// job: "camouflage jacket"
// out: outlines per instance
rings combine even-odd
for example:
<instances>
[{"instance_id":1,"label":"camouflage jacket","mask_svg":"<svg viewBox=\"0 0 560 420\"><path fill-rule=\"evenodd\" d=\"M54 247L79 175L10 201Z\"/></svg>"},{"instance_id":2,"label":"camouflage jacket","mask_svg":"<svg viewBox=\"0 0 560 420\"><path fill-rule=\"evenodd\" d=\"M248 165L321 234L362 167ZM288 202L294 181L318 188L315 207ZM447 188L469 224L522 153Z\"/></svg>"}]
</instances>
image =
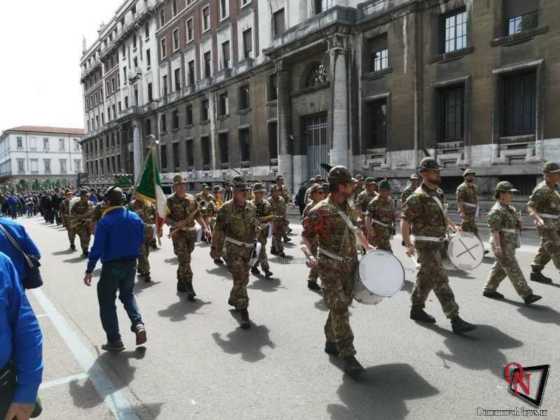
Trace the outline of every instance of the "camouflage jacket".
<instances>
[{"instance_id":1,"label":"camouflage jacket","mask_svg":"<svg viewBox=\"0 0 560 420\"><path fill-rule=\"evenodd\" d=\"M288 190L285 185L282 186L281 195L287 206L291 201L291 196Z\"/></svg>"},{"instance_id":2,"label":"camouflage jacket","mask_svg":"<svg viewBox=\"0 0 560 420\"><path fill-rule=\"evenodd\" d=\"M415 192L416 188L414 188L412 184L410 184L402 191L401 196L401 207L404 207L404 205L406 201L410 195Z\"/></svg>"},{"instance_id":3,"label":"camouflage jacket","mask_svg":"<svg viewBox=\"0 0 560 420\"><path fill-rule=\"evenodd\" d=\"M346 215L352 224L354 229L357 229L357 222L352 208L346 203L340 206L333 201L329 194L329 197L315 205L309 212L303 221L303 231L302 236L310 242L317 240L319 247L340 257L349 258L353 259L357 258L356 239L354 232L350 229L344 219L340 216L339 211Z\"/></svg>"},{"instance_id":4,"label":"camouflage jacket","mask_svg":"<svg viewBox=\"0 0 560 420\"><path fill-rule=\"evenodd\" d=\"M215 197L211 194L206 194L203 192L199 192L194 196L197 202L201 213L203 217L213 217L215 212Z\"/></svg>"},{"instance_id":5,"label":"camouflage jacket","mask_svg":"<svg viewBox=\"0 0 560 420\"><path fill-rule=\"evenodd\" d=\"M445 196L442 190L438 188L434 190L423 184L409 196L402 209L402 218L412 225L412 235L428 236L439 238L443 237L446 233L448 224L447 220ZM442 210L434 198L438 199L444 209Z\"/></svg>"},{"instance_id":6,"label":"camouflage jacket","mask_svg":"<svg viewBox=\"0 0 560 420\"><path fill-rule=\"evenodd\" d=\"M365 213L366 212L371 201L378 196L378 194L374 192L370 194L367 190L363 190L358 196L356 201L356 205L358 209Z\"/></svg>"},{"instance_id":7,"label":"camouflage jacket","mask_svg":"<svg viewBox=\"0 0 560 420\"><path fill-rule=\"evenodd\" d=\"M369 203L367 208L368 214L371 219L382 223L388 225L388 227L382 226L374 222L374 226L377 230L379 228L386 229L392 229L395 221L395 210L394 206L393 201L390 196L386 201L380 194Z\"/></svg>"},{"instance_id":8,"label":"camouflage jacket","mask_svg":"<svg viewBox=\"0 0 560 420\"><path fill-rule=\"evenodd\" d=\"M233 200L228 200L220 209L217 216L212 241L212 251L215 256L218 249L221 250L227 237L246 244L254 243L260 230L261 226L257 216L257 209L252 202L247 201L244 207L239 207L235 205Z\"/></svg>"},{"instance_id":9,"label":"camouflage jacket","mask_svg":"<svg viewBox=\"0 0 560 420\"><path fill-rule=\"evenodd\" d=\"M269 226L268 225L272 220L271 216L273 216L272 211L272 207L270 203L267 199L262 199L264 200L258 202L254 199L252 202L256 209L256 213L257 217L263 228L259 235L259 239L262 241L266 241L268 234L268 230L264 228Z\"/></svg>"},{"instance_id":10,"label":"camouflage jacket","mask_svg":"<svg viewBox=\"0 0 560 420\"><path fill-rule=\"evenodd\" d=\"M316 202L310 201L306 206L302 214L304 218L305 217L306 217L314 206L315 206L321 201Z\"/></svg>"},{"instance_id":11,"label":"camouflage jacket","mask_svg":"<svg viewBox=\"0 0 560 420\"><path fill-rule=\"evenodd\" d=\"M279 197L276 199L270 199L271 209L273 215L278 216L285 218L287 214L287 207L286 202L283 197Z\"/></svg>"},{"instance_id":12,"label":"camouflage jacket","mask_svg":"<svg viewBox=\"0 0 560 420\"><path fill-rule=\"evenodd\" d=\"M518 232L521 227L521 224L518 212L513 206L505 206L498 202L496 202L488 214L488 225L492 232L500 232L501 244L503 248L510 246L514 248L517 247L518 241Z\"/></svg>"},{"instance_id":13,"label":"camouflage jacket","mask_svg":"<svg viewBox=\"0 0 560 420\"><path fill-rule=\"evenodd\" d=\"M93 204L89 201L85 202L85 203L80 200L73 205L71 211L71 215L74 220L78 224L88 221L92 218L94 209Z\"/></svg>"},{"instance_id":14,"label":"camouflage jacket","mask_svg":"<svg viewBox=\"0 0 560 420\"><path fill-rule=\"evenodd\" d=\"M536 210L539 214L560 215L560 193L554 188L549 188L544 180L536 186L531 195L527 204L527 206ZM547 225L552 225L554 226L560 224L559 219L543 218L543 219Z\"/></svg>"},{"instance_id":15,"label":"camouflage jacket","mask_svg":"<svg viewBox=\"0 0 560 420\"><path fill-rule=\"evenodd\" d=\"M187 229L195 227L195 219L200 215L199 206L195 198L191 194L186 194L182 199L175 194L172 194L167 200L167 205L168 211L166 221L173 227L174 224L188 219L188 224L184 227Z\"/></svg>"},{"instance_id":16,"label":"camouflage jacket","mask_svg":"<svg viewBox=\"0 0 560 420\"><path fill-rule=\"evenodd\" d=\"M462 207L467 216L475 216L478 203L478 188L475 184L471 184L464 182L458 186L456 192L456 198L459 206L459 202L468 203Z\"/></svg>"},{"instance_id":17,"label":"camouflage jacket","mask_svg":"<svg viewBox=\"0 0 560 420\"><path fill-rule=\"evenodd\" d=\"M138 215L142 220L145 224L150 225L154 224L156 220L156 212L155 207L152 203L147 203L144 201L136 199L131 202L128 206L129 210L133 211L138 214Z\"/></svg>"}]
</instances>

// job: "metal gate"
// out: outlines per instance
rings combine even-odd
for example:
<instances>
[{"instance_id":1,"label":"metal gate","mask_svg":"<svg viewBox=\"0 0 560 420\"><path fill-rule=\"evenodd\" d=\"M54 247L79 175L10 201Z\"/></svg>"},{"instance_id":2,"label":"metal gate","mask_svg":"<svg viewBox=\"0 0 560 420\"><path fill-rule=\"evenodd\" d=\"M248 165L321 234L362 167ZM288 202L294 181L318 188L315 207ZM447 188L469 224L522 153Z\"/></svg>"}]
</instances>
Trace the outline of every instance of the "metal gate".
<instances>
[{"instance_id":1,"label":"metal gate","mask_svg":"<svg viewBox=\"0 0 560 420\"><path fill-rule=\"evenodd\" d=\"M303 136L305 143L307 154L307 179L318 174L326 175L326 171L319 165L322 163L329 163L329 149L327 131L328 126L326 113L303 117Z\"/></svg>"}]
</instances>

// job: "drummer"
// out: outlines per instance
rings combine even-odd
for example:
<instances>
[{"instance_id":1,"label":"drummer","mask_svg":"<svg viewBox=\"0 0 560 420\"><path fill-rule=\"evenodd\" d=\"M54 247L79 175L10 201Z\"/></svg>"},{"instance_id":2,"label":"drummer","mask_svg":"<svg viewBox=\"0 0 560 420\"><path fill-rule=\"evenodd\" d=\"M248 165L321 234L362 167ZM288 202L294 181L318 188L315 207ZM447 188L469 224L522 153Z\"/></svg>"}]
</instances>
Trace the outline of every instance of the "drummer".
<instances>
[{"instance_id":1,"label":"drummer","mask_svg":"<svg viewBox=\"0 0 560 420\"><path fill-rule=\"evenodd\" d=\"M367 213L366 224L368 231L368 241L378 249L392 252L390 240L394 234L395 228L395 210L391 194L391 186L389 180L384 180L379 183L379 193L369 204L367 208Z\"/></svg>"},{"instance_id":2,"label":"drummer","mask_svg":"<svg viewBox=\"0 0 560 420\"><path fill-rule=\"evenodd\" d=\"M464 182L458 186L456 191L457 207L462 219L461 227L463 231L472 233L480 238L476 221L479 203L478 194L478 188L475 182L475 178L476 174L474 170L470 169L466 169L463 174Z\"/></svg>"},{"instance_id":3,"label":"drummer","mask_svg":"<svg viewBox=\"0 0 560 420\"><path fill-rule=\"evenodd\" d=\"M513 193L518 191L509 181L502 181L497 184L495 194L496 202L488 215L488 224L491 230L491 244L496 260L491 270L483 295L488 298L499 299L504 299L504 295L496 291L500 284L507 275L517 292L527 305L531 304L543 298L534 294L528 285L516 259L515 252L519 245L519 231L522 227L519 215L515 208L511 205Z\"/></svg>"},{"instance_id":4,"label":"drummer","mask_svg":"<svg viewBox=\"0 0 560 420\"><path fill-rule=\"evenodd\" d=\"M303 212L303 218L307 217L312 208L316 206L319 202L325 199L328 188L328 184L324 184L314 183L309 189L310 193L309 195L311 200L305 208ZM320 291L321 289L318 283L319 274L317 268L311 267L308 278L308 289L314 291ZM316 258L317 256L318 241L316 237L310 240L311 247L310 251Z\"/></svg>"},{"instance_id":5,"label":"drummer","mask_svg":"<svg viewBox=\"0 0 560 420\"><path fill-rule=\"evenodd\" d=\"M457 226L449 219L445 207L445 196L439 186L441 182L440 167L435 159L428 157L422 160L420 166L421 186L407 199L402 211L401 230L408 257L418 253L419 269L417 275L416 285L412 294L412 305L410 316L412 320L425 323L436 323L435 318L424 311L425 303L429 294L433 290L441 304L445 314L451 321L453 332L459 334L474 330L477 327L459 318L459 309L449 284L449 280L446 272L442 265L442 252L447 229L458 230ZM414 244L411 239L411 232L414 236Z\"/></svg>"}]
</instances>

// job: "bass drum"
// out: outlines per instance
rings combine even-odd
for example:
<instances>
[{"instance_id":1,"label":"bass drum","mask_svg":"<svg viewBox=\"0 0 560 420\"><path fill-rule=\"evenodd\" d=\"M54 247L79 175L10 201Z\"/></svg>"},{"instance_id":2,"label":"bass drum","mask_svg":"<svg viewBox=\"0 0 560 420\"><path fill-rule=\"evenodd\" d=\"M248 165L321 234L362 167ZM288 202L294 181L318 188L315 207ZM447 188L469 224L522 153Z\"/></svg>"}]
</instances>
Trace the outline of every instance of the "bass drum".
<instances>
[{"instance_id":1,"label":"bass drum","mask_svg":"<svg viewBox=\"0 0 560 420\"><path fill-rule=\"evenodd\" d=\"M367 253L360 261L356 276L353 293L355 300L363 304L374 305L379 303L385 298L391 297L401 290L404 284L405 272L401 263L393 254L386 251L379 250L375 250Z\"/></svg>"},{"instance_id":2,"label":"bass drum","mask_svg":"<svg viewBox=\"0 0 560 420\"><path fill-rule=\"evenodd\" d=\"M484 256L484 248L482 243L477 236L469 232L459 232L450 239L447 250L448 257L451 262L458 270L467 271L471 271L477 268L482 263Z\"/></svg>"}]
</instances>

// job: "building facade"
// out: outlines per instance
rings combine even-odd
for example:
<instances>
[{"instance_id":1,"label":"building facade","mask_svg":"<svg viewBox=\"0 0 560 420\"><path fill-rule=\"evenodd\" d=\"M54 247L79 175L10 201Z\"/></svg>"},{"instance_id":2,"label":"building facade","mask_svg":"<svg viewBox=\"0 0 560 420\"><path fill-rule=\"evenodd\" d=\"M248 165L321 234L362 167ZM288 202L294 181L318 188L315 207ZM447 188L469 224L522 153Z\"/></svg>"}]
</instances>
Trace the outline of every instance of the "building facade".
<instances>
[{"instance_id":1,"label":"building facade","mask_svg":"<svg viewBox=\"0 0 560 420\"><path fill-rule=\"evenodd\" d=\"M524 191L533 185L545 159L560 160L560 107L554 105L560 93L560 29L553 25L554 16L560 16L560 2L553 0L299 0L126 0L109 24L102 27L95 43L83 52L82 68L88 132L84 141L84 157L91 183L106 183L114 173L130 172L140 167L152 134L159 140L160 165L166 182L177 172L189 177L192 182L220 182L240 172L253 180L271 180L278 172L284 175L289 186L294 189L311 176L322 172L321 163L344 164L356 172L404 181L426 154L436 157L444 169L444 185L452 190L465 166L474 167L481 177L482 189L487 191L498 178L514 180Z\"/></svg>"},{"instance_id":2,"label":"building facade","mask_svg":"<svg viewBox=\"0 0 560 420\"><path fill-rule=\"evenodd\" d=\"M83 165L81 145L81 140L85 133L84 129L29 126L22 126L5 130L0 136L0 184L18 185L22 180L30 186L36 181L42 183L47 180L60 185L70 185L75 186L77 182L77 176L83 171Z\"/></svg>"}]
</instances>

